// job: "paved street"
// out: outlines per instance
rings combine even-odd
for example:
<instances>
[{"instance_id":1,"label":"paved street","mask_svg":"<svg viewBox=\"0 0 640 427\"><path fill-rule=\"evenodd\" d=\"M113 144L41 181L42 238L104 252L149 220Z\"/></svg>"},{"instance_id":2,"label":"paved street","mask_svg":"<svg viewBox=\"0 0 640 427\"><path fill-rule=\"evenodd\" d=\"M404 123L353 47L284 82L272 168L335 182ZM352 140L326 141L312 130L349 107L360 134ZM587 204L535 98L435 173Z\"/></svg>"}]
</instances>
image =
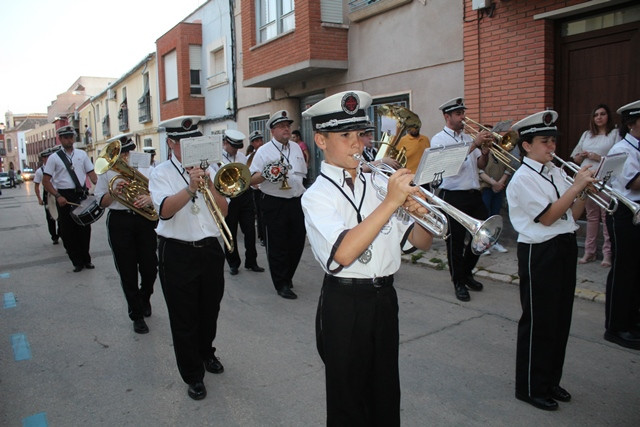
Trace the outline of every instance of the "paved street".
<instances>
[{"instance_id":1,"label":"paved street","mask_svg":"<svg viewBox=\"0 0 640 427\"><path fill-rule=\"evenodd\" d=\"M159 282L152 298L153 314L147 321L151 333L144 335L134 334L106 238L105 217L93 225L91 251L96 269L74 273L61 245L53 246L47 233L44 213L33 192L33 182L16 189L4 189L0 201L0 290L4 303L0 308L0 426L20 426L25 419L49 426L316 426L324 424L324 369L315 349L314 320L322 273L307 247L294 281L297 301L284 300L276 295L267 272L255 273L243 270L236 276L227 275L216 346L225 370L221 375L205 374L208 395L203 401L191 401L176 368L167 315ZM520 308L517 286L487 276L483 293L472 293L470 303L456 301L447 271L405 262L396 277L400 306L400 359L403 425L412 426L470 425L517 426L635 426L640 424L640 353L603 341L604 303L576 297L562 384L574 397L554 414L542 411L514 399L515 339ZM259 264L267 268L264 249L258 246Z\"/></svg>"}]
</instances>

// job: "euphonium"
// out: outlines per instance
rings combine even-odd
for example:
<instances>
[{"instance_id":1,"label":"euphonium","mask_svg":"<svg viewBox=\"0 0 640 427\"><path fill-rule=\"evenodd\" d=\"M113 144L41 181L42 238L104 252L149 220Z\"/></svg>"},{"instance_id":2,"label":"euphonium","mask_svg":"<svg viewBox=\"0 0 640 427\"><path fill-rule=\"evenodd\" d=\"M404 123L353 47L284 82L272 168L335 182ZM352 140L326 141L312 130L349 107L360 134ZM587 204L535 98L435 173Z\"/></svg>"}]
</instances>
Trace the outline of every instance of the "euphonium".
<instances>
[{"instance_id":1,"label":"euphonium","mask_svg":"<svg viewBox=\"0 0 640 427\"><path fill-rule=\"evenodd\" d=\"M113 177L109 182L108 186L111 197L138 214L149 220L154 221L158 220L158 215L153 206L146 206L142 208L136 207L134 203L137 198L142 195L150 195L148 187L148 178L120 158L120 154L121 144L119 140L115 140L107 145L96 161L94 169L97 174L105 174L110 168L120 174ZM123 180L127 183L119 193L115 191L116 181Z\"/></svg>"},{"instance_id":2,"label":"euphonium","mask_svg":"<svg viewBox=\"0 0 640 427\"><path fill-rule=\"evenodd\" d=\"M402 106L390 104L385 104L377 107L377 113L382 116L386 116L395 119L397 123L395 135L392 136L386 133L382 136L376 157L376 161L386 157L390 157L397 161L402 167L406 166L407 160L405 147L399 150L396 147L401 138L408 127L421 127L421 122L418 116L410 110Z\"/></svg>"}]
</instances>

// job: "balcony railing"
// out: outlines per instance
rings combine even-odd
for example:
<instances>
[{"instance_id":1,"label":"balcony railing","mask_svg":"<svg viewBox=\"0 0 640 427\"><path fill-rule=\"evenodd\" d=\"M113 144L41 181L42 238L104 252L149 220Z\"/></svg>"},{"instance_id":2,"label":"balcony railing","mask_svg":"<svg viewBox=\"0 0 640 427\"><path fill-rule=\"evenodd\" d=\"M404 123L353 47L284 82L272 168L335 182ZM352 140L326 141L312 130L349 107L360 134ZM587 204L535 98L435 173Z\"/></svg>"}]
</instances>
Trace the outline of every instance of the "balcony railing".
<instances>
[{"instance_id":1,"label":"balcony railing","mask_svg":"<svg viewBox=\"0 0 640 427\"><path fill-rule=\"evenodd\" d=\"M110 129L110 125L109 114L105 115L102 121L102 133L104 137L110 137L111 133Z\"/></svg>"},{"instance_id":2,"label":"balcony railing","mask_svg":"<svg viewBox=\"0 0 640 427\"><path fill-rule=\"evenodd\" d=\"M122 132L127 131L129 128L128 112L128 108L122 108L121 110L120 108L118 115L118 119L119 131Z\"/></svg>"},{"instance_id":3,"label":"balcony railing","mask_svg":"<svg viewBox=\"0 0 640 427\"><path fill-rule=\"evenodd\" d=\"M151 98L148 94L141 97L138 101L138 119L139 123L144 123L152 121L151 112Z\"/></svg>"}]
</instances>

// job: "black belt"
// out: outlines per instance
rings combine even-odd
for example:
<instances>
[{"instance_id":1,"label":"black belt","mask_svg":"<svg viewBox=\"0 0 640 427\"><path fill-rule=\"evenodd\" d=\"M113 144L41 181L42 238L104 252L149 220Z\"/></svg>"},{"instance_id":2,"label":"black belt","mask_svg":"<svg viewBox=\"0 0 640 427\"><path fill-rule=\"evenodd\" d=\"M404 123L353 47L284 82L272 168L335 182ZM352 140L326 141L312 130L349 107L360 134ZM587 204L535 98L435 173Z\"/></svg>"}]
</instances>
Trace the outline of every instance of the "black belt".
<instances>
[{"instance_id":1,"label":"black belt","mask_svg":"<svg viewBox=\"0 0 640 427\"><path fill-rule=\"evenodd\" d=\"M138 215L136 212L130 209L112 209L110 210L111 214L121 214Z\"/></svg>"},{"instance_id":2,"label":"black belt","mask_svg":"<svg viewBox=\"0 0 640 427\"><path fill-rule=\"evenodd\" d=\"M159 236L159 239L162 240L179 244L192 247L199 248L210 246L214 244L218 244L217 238L213 237L209 237L196 241L185 241L177 239L162 237L164 236Z\"/></svg>"},{"instance_id":3,"label":"black belt","mask_svg":"<svg viewBox=\"0 0 640 427\"><path fill-rule=\"evenodd\" d=\"M351 278L339 277L331 275L326 274L324 279L328 282L345 286L382 288L385 287L390 287L393 285L394 279L393 275L386 276L382 277L370 278Z\"/></svg>"},{"instance_id":4,"label":"black belt","mask_svg":"<svg viewBox=\"0 0 640 427\"><path fill-rule=\"evenodd\" d=\"M458 190L451 190L442 188L441 191L445 191L451 193L471 193L480 192L480 190L476 189Z\"/></svg>"}]
</instances>

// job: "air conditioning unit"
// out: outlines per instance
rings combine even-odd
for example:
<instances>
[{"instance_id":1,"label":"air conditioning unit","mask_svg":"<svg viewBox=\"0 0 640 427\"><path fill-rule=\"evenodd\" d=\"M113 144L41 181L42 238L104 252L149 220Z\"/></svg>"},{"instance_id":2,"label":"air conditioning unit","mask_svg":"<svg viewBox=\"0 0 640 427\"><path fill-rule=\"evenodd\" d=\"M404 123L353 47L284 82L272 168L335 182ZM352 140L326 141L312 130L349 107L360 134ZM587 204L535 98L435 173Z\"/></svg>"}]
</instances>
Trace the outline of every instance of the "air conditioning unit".
<instances>
[{"instance_id":1,"label":"air conditioning unit","mask_svg":"<svg viewBox=\"0 0 640 427\"><path fill-rule=\"evenodd\" d=\"M472 10L475 10L487 8L491 6L491 0L472 0Z\"/></svg>"},{"instance_id":2,"label":"air conditioning unit","mask_svg":"<svg viewBox=\"0 0 640 427\"><path fill-rule=\"evenodd\" d=\"M107 99L110 100L116 100L116 94L115 90L112 89L108 89L107 94Z\"/></svg>"}]
</instances>

